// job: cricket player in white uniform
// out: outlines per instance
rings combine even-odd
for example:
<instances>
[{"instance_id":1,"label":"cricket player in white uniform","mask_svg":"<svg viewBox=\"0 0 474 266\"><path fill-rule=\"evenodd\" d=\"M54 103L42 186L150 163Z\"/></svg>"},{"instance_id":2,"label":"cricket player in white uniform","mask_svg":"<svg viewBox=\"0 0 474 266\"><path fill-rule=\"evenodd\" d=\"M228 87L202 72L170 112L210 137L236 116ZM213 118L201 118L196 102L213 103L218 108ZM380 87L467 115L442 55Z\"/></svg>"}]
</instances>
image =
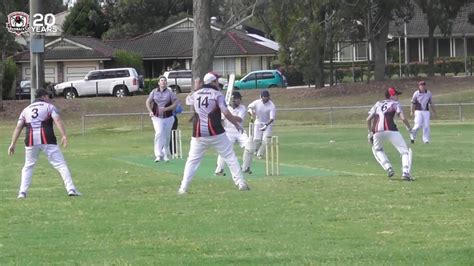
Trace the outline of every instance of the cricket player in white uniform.
<instances>
[{"instance_id":1,"label":"cricket player in white uniform","mask_svg":"<svg viewBox=\"0 0 474 266\"><path fill-rule=\"evenodd\" d=\"M68 196L79 196L80 194L73 183L71 174L57 142L53 127L53 121L62 135L61 142L65 148L67 145L67 137L64 125L56 107L50 103L50 97L49 92L43 89L36 90L36 101L25 108L21 113L16 127L13 132L11 144L8 149L8 154L13 155L15 151L15 145L23 128L26 128L25 145L25 162L21 176L21 183L18 198L26 198L29 187L31 183L34 170L40 151L44 152L50 163L60 174L63 180L66 190Z\"/></svg>"},{"instance_id":2,"label":"cricket player in white uniform","mask_svg":"<svg viewBox=\"0 0 474 266\"><path fill-rule=\"evenodd\" d=\"M391 86L385 93L386 100L378 101L370 110L367 118L367 122L369 133L368 137L370 142L372 142L372 151L377 161L387 173L388 177L392 177L394 175L394 171L390 162L386 154L383 149L384 142L389 141L397 149L401 156L402 160L402 179L406 181L411 181L413 180L410 173L411 165L411 152L399 131L394 121L395 115L398 115L405 125L409 133L411 130L410 124L404 115L401 107L398 101L398 97L401 93Z\"/></svg>"},{"instance_id":3,"label":"cricket player in white uniform","mask_svg":"<svg viewBox=\"0 0 474 266\"><path fill-rule=\"evenodd\" d=\"M421 128L423 128L423 142L426 144L430 142L430 106L434 117L436 114L435 106L432 99L432 93L426 89L426 85L425 81L419 81L418 84L418 90L414 92L411 103L411 116L414 117L414 125L412 131L410 135L411 143L415 142L417 131Z\"/></svg>"},{"instance_id":4,"label":"cricket player in white uniform","mask_svg":"<svg viewBox=\"0 0 474 266\"><path fill-rule=\"evenodd\" d=\"M219 90L218 75L212 72L204 76L202 88L189 95L186 99L186 104L194 107L193 129L189 152L178 194L186 194L190 183L204 155L208 148L213 147L224 160L230 170L235 185L242 191L250 190L243 176L239 162L234 152L232 144L226 134L221 121L221 112L224 114L225 118L235 126L240 133L244 129L240 126L241 118L233 115L226 107L224 95Z\"/></svg>"},{"instance_id":5,"label":"cricket player in white uniform","mask_svg":"<svg viewBox=\"0 0 474 266\"><path fill-rule=\"evenodd\" d=\"M152 121L155 130L154 143L154 148L155 162L159 162L162 160L169 161L170 155L170 140L171 132L174 120L173 112L177 104L177 96L167 85L167 79L163 76L159 76L158 87L151 91L146 101L146 106Z\"/></svg>"},{"instance_id":6,"label":"cricket player in white uniform","mask_svg":"<svg viewBox=\"0 0 474 266\"><path fill-rule=\"evenodd\" d=\"M276 109L274 103L270 100L270 96L269 91L265 90L261 92L261 99L256 100L249 104L248 108L248 112L250 115L252 121L255 117L254 135L254 146L257 151L257 158L262 159L265 154L265 144L267 137L272 135L272 128L276 113Z\"/></svg>"},{"instance_id":7,"label":"cricket player in white uniform","mask_svg":"<svg viewBox=\"0 0 474 266\"><path fill-rule=\"evenodd\" d=\"M249 141L249 138L246 132L241 132L230 122L226 118L223 121L226 134L232 144L238 143L240 147L244 149L243 159L243 163L242 168L244 173L250 174L252 173L250 167L253 155L253 145L252 141ZM246 114L246 110L245 106L241 104L242 95L237 91L232 92L232 104L228 106L228 110L235 116L241 117L242 122L239 122L239 126L243 128L243 122L245 118ZM219 155L217 159L217 166L215 171L215 175L225 175L224 169L225 163L222 157Z\"/></svg>"}]
</instances>

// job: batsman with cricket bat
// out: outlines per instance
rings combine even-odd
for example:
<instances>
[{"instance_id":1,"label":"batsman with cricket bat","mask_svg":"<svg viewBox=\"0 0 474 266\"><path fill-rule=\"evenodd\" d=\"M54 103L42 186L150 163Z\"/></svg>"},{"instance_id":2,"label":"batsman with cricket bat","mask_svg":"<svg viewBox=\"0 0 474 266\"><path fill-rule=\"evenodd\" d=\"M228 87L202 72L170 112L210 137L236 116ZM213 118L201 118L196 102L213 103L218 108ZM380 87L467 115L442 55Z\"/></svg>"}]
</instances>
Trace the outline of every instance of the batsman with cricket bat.
<instances>
[{"instance_id":1,"label":"batsman with cricket bat","mask_svg":"<svg viewBox=\"0 0 474 266\"><path fill-rule=\"evenodd\" d=\"M251 168L251 164L253 156L253 143L245 131L242 132L236 129L234 125L224 117L222 117L223 121L223 125L227 136L232 144L237 143L244 151L243 155L242 168L243 172L247 174L252 174ZM233 86L235 79L235 75L231 74L229 78L229 82L227 87L226 98L225 98L228 110L235 116L241 117L242 122L238 122L243 129L243 121L245 120L246 112L246 108L242 103L241 105L242 96L239 91L233 91ZM224 176L225 174L224 170L225 164L223 158L219 155L217 159L217 166L215 170L214 175L219 176Z\"/></svg>"},{"instance_id":2,"label":"batsman with cricket bat","mask_svg":"<svg viewBox=\"0 0 474 266\"><path fill-rule=\"evenodd\" d=\"M370 109L367 119L367 123L369 132L368 137L370 144L372 144L372 151L377 161L387 173L388 177L391 178L395 173L387 156L383 149L384 142L389 141L397 149L401 156L402 160L402 180L407 181L413 181L411 174L412 153L399 131L394 121L395 114L399 116L399 117L405 125L408 131L411 132L411 127L405 116L398 100L398 95L402 94L393 87L389 87L385 93L385 100L379 101Z\"/></svg>"}]
</instances>

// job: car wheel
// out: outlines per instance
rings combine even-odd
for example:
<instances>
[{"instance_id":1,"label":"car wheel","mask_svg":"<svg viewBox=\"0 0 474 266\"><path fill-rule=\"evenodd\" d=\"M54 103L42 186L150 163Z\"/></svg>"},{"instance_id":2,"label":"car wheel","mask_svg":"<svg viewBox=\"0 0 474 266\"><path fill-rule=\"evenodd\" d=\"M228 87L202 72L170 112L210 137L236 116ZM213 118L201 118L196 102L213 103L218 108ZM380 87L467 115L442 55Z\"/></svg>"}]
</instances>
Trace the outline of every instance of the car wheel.
<instances>
[{"instance_id":1,"label":"car wheel","mask_svg":"<svg viewBox=\"0 0 474 266\"><path fill-rule=\"evenodd\" d=\"M116 86L114 89L114 96L121 98L127 96L128 94L128 90L126 86L120 85L122 86Z\"/></svg>"},{"instance_id":2,"label":"car wheel","mask_svg":"<svg viewBox=\"0 0 474 266\"><path fill-rule=\"evenodd\" d=\"M77 97L78 96L76 90L73 88L66 88L68 89L64 89L64 98L67 99L73 99Z\"/></svg>"},{"instance_id":3,"label":"car wheel","mask_svg":"<svg viewBox=\"0 0 474 266\"><path fill-rule=\"evenodd\" d=\"M235 87L234 85L233 90L240 90L240 88L239 87Z\"/></svg>"},{"instance_id":4,"label":"car wheel","mask_svg":"<svg viewBox=\"0 0 474 266\"><path fill-rule=\"evenodd\" d=\"M171 85L170 87L173 92L176 93L181 93L181 88L179 86L175 85Z\"/></svg>"},{"instance_id":5,"label":"car wheel","mask_svg":"<svg viewBox=\"0 0 474 266\"><path fill-rule=\"evenodd\" d=\"M268 87L269 88L276 88L277 86L273 84Z\"/></svg>"}]
</instances>

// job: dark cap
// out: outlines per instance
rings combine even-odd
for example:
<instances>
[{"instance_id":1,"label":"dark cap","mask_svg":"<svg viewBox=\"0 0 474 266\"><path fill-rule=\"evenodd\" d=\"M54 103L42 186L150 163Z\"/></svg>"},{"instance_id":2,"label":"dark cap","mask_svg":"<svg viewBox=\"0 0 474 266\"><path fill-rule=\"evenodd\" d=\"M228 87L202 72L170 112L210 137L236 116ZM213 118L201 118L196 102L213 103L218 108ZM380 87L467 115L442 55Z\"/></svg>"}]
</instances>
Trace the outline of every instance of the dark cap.
<instances>
[{"instance_id":1,"label":"dark cap","mask_svg":"<svg viewBox=\"0 0 474 266\"><path fill-rule=\"evenodd\" d=\"M418 85L426 85L426 82L424 81L420 81L419 80Z\"/></svg>"},{"instance_id":2,"label":"dark cap","mask_svg":"<svg viewBox=\"0 0 474 266\"><path fill-rule=\"evenodd\" d=\"M232 93L232 98L235 99L242 99L242 97L240 93L241 92L235 91L233 92Z\"/></svg>"},{"instance_id":3,"label":"dark cap","mask_svg":"<svg viewBox=\"0 0 474 266\"><path fill-rule=\"evenodd\" d=\"M401 95L402 94L399 90L398 92L394 87L390 87L386 90L385 95L387 99L393 96L397 95Z\"/></svg>"},{"instance_id":4,"label":"dark cap","mask_svg":"<svg viewBox=\"0 0 474 266\"><path fill-rule=\"evenodd\" d=\"M51 92L47 90L43 89L38 89L37 91L36 89L35 98L42 98L40 97L45 96L47 95L51 97Z\"/></svg>"},{"instance_id":5,"label":"dark cap","mask_svg":"<svg viewBox=\"0 0 474 266\"><path fill-rule=\"evenodd\" d=\"M266 90L263 90L261 93L261 97L270 97L270 93Z\"/></svg>"}]
</instances>

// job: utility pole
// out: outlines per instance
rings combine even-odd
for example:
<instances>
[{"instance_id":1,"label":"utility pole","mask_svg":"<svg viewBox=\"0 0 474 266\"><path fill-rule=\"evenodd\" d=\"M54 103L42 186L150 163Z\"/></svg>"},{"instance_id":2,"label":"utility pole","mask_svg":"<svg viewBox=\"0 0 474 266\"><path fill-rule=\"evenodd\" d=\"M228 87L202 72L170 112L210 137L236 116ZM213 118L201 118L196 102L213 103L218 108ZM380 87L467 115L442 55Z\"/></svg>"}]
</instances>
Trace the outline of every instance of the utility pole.
<instances>
[{"instance_id":1,"label":"utility pole","mask_svg":"<svg viewBox=\"0 0 474 266\"><path fill-rule=\"evenodd\" d=\"M44 84L44 37L43 35L32 30L30 36L30 61L31 83L31 102L35 101L35 96L36 90L42 88ZM30 19L34 18L35 14L42 14L42 9L41 0L30 0Z\"/></svg>"}]
</instances>

